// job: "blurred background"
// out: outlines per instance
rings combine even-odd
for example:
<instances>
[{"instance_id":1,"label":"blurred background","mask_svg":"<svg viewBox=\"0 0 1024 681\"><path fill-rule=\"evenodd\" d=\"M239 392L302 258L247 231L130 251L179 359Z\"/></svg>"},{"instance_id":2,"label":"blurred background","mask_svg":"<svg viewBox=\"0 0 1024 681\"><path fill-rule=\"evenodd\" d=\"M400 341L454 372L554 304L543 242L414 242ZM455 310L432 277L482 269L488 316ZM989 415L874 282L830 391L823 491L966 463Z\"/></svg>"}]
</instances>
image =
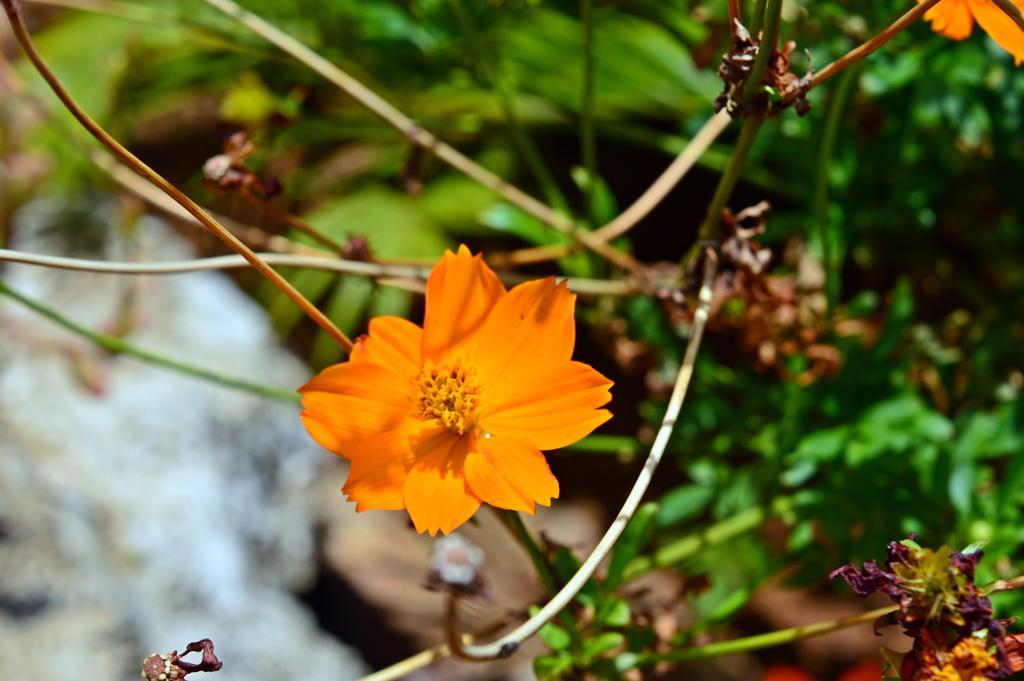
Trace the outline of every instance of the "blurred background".
<instances>
[{"instance_id":1,"label":"blurred background","mask_svg":"<svg viewBox=\"0 0 1024 681\"><path fill-rule=\"evenodd\" d=\"M914 531L925 545L988 543L979 582L1020 574L1024 468L1022 404L1024 77L981 31L960 44L937 36L921 21L873 57L812 92L807 117L788 111L765 125L730 206L737 211L766 199L773 205L760 241L774 256L759 293L726 295L711 324L690 396L649 498L658 501L647 574L624 590L629 626L646 627L662 646L748 634L851 614L868 607L825 578L838 564L880 556L886 543ZM403 513L355 514L339 492L345 468L306 437L290 400L237 390L103 350L11 299L0 296L0 677L49 680L88 669L97 679L135 678L145 656L210 636L225 664L222 679L354 679L442 640L441 595L423 589L432 541L412 532ZM50 0L20 3L41 52L81 105L146 162L264 247L281 235L307 247L323 247L288 224L297 215L354 253L429 262L460 242L485 251L559 243L559 234L428 155L306 67L199 0ZM640 195L708 118L721 85L715 73L729 39L725 1L598 0L592 5L593 108L584 112L581 4L575 0L245 0L241 3L345 69L438 136L535 196L591 225L604 224ZM25 61L5 22L0 27L0 246L39 253L121 261L172 261L227 252L196 225L153 203L72 120ZM161 355L286 392L342 355L288 300L249 271L127 278L0 264L0 277L10 288L78 323ZM573 450L549 454L563 498L532 525L582 556L615 515L660 418L681 355L686 316L650 297L581 297L576 355L615 380L612 421ZM789 647L649 674L679 679L871 679L879 676L877 640L867 627ZM903 6L869 0L786 0L782 38L795 41L794 72L825 64L889 24ZM677 261L689 249L737 133L727 129L678 187L618 245L647 262ZM514 621L542 595L527 561L486 512L466 533L486 551L487 596L473 602L469 628ZM421 320L422 297L357 277L293 270L288 277L352 336L381 313ZM503 664L480 667L451 662L418 672L417 679L527 679L535 656L556 668L559 644L548 639ZM579 254L519 271L608 278L615 273L593 256ZM227 151L252 171L247 191L204 178L204 163ZM727 528L728 540L680 553L669 550L707 527ZM580 140L581 122L593 120L596 174L588 174ZM1019 596L998 599L1001 614L1021 613Z\"/></svg>"}]
</instances>

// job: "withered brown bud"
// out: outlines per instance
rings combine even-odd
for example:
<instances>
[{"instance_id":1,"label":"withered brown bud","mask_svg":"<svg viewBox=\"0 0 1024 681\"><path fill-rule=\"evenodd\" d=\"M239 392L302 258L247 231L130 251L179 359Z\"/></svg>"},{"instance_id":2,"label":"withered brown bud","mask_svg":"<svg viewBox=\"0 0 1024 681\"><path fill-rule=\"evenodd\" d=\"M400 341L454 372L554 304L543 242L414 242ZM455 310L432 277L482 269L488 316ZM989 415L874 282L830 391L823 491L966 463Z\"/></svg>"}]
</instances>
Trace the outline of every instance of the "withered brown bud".
<instances>
[{"instance_id":1,"label":"withered brown bud","mask_svg":"<svg viewBox=\"0 0 1024 681\"><path fill-rule=\"evenodd\" d=\"M148 681L175 681L183 679L189 674L196 672L216 672L222 668L222 664L216 656L213 643L208 638L195 642L189 643L186 647L183 655L193 652L202 652L202 658L199 662L194 663L183 660L176 650L169 653L160 654L156 653L150 655L144 660L141 676Z\"/></svg>"}]
</instances>

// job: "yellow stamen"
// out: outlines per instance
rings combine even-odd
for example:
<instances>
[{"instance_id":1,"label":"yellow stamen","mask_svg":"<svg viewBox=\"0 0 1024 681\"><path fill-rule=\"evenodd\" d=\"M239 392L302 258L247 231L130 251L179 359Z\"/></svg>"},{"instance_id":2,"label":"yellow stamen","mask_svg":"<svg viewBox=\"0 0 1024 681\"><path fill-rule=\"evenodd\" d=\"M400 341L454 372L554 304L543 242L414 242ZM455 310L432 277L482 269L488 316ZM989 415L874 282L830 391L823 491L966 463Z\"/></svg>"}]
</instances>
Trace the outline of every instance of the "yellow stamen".
<instances>
[{"instance_id":1,"label":"yellow stamen","mask_svg":"<svg viewBox=\"0 0 1024 681\"><path fill-rule=\"evenodd\" d=\"M480 387L473 370L458 360L449 365L436 366L428 359L424 365L417 380L418 395L416 402L419 417L425 419L436 419L451 431L462 434L472 427L479 399Z\"/></svg>"}]
</instances>

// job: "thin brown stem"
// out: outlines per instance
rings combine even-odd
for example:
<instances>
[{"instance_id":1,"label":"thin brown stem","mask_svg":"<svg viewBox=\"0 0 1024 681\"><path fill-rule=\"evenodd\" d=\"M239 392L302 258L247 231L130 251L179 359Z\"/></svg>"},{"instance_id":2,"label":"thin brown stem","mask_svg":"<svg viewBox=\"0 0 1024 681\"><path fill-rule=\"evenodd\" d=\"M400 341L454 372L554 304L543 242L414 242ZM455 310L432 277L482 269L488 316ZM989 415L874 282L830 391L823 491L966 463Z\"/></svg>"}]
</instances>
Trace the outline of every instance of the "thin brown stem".
<instances>
[{"instance_id":1,"label":"thin brown stem","mask_svg":"<svg viewBox=\"0 0 1024 681\"><path fill-rule=\"evenodd\" d=\"M926 13L932 7L941 0L923 0L882 31L867 41L834 61L815 73L812 77L809 85L806 90L811 89L830 79L849 66L863 59L880 48Z\"/></svg>"},{"instance_id":2,"label":"thin brown stem","mask_svg":"<svg viewBox=\"0 0 1024 681\"><path fill-rule=\"evenodd\" d=\"M728 3L730 32L735 37L738 26L742 23L740 0L729 0Z\"/></svg>"},{"instance_id":3,"label":"thin brown stem","mask_svg":"<svg viewBox=\"0 0 1024 681\"><path fill-rule=\"evenodd\" d=\"M165 193L232 249L241 255L258 271L301 308L315 322L348 352L353 346L352 341L318 309L285 279L228 230L215 220L186 195L130 152L82 110L38 53L13 0L0 0L11 24L15 36L33 65L71 114L99 141L127 166Z\"/></svg>"},{"instance_id":4,"label":"thin brown stem","mask_svg":"<svg viewBox=\"0 0 1024 681\"><path fill-rule=\"evenodd\" d=\"M624 235L650 214L678 184L704 153L728 126L732 119L728 113L724 111L711 117L665 170L644 193L617 217L594 231L593 238L607 242ZM486 260L493 265L512 265L544 262L568 255L576 247L572 244L553 245L520 249L502 253L490 253Z\"/></svg>"}]
</instances>

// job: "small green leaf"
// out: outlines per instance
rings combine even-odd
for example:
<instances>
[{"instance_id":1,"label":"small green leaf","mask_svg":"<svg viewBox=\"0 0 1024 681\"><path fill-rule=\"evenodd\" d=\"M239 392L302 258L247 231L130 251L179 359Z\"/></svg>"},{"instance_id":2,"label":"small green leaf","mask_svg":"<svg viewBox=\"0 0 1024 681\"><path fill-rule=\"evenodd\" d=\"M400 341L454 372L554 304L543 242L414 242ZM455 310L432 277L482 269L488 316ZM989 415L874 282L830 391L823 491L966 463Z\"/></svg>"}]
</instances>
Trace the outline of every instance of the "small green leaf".
<instances>
[{"instance_id":1,"label":"small green leaf","mask_svg":"<svg viewBox=\"0 0 1024 681\"><path fill-rule=\"evenodd\" d=\"M595 621L599 626L618 627L626 626L631 621L631 611L627 602L620 598L612 596L604 599L595 616Z\"/></svg>"},{"instance_id":2,"label":"small green leaf","mask_svg":"<svg viewBox=\"0 0 1024 681\"><path fill-rule=\"evenodd\" d=\"M550 656L540 656L534 659L533 665L533 669L539 681L557 681L565 677L573 668L573 658L565 654Z\"/></svg>"},{"instance_id":3,"label":"small green leaf","mask_svg":"<svg viewBox=\"0 0 1024 681\"><path fill-rule=\"evenodd\" d=\"M659 508L656 519L656 525L660 528L668 527L682 523L695 517L704 511L714 494L714 489L701 485L691 484L677 487L660 498L659 503Z\"/></svg>"},{"instance_id":4,"label":"small green leaf","mask_svg":"<svg viewBox=\"0 0 1024 681\"><path fill-rule=\"evenodd\" d=\"M614 658L614 665L616 670L622 674L635 668L639 660L639 656L635 653L631 652L624 652Z\"/></svg>"},{"instance_id":5,"label":"small green leaf","mask_svg":"<svg viewBox=\"0 0 1024 681\"><path fill-rule=\"evenodd\" d=\"M624 635L618 632L607 632L587 641L584 645L584 657L591 660L624 645L625 641Z\"/></svg>"},{"instance_id":6,"label":"small green leaf","mask_svg":"<svg viewBox=\"0 0 1024 681\"><path fill-rule=\"evenodd\" d=\"M566 650L571 645L571 638L566 630L552 623L548 623L541 628L538 634L548 647L555 652Z\"/></svg>"}]
</instances>

